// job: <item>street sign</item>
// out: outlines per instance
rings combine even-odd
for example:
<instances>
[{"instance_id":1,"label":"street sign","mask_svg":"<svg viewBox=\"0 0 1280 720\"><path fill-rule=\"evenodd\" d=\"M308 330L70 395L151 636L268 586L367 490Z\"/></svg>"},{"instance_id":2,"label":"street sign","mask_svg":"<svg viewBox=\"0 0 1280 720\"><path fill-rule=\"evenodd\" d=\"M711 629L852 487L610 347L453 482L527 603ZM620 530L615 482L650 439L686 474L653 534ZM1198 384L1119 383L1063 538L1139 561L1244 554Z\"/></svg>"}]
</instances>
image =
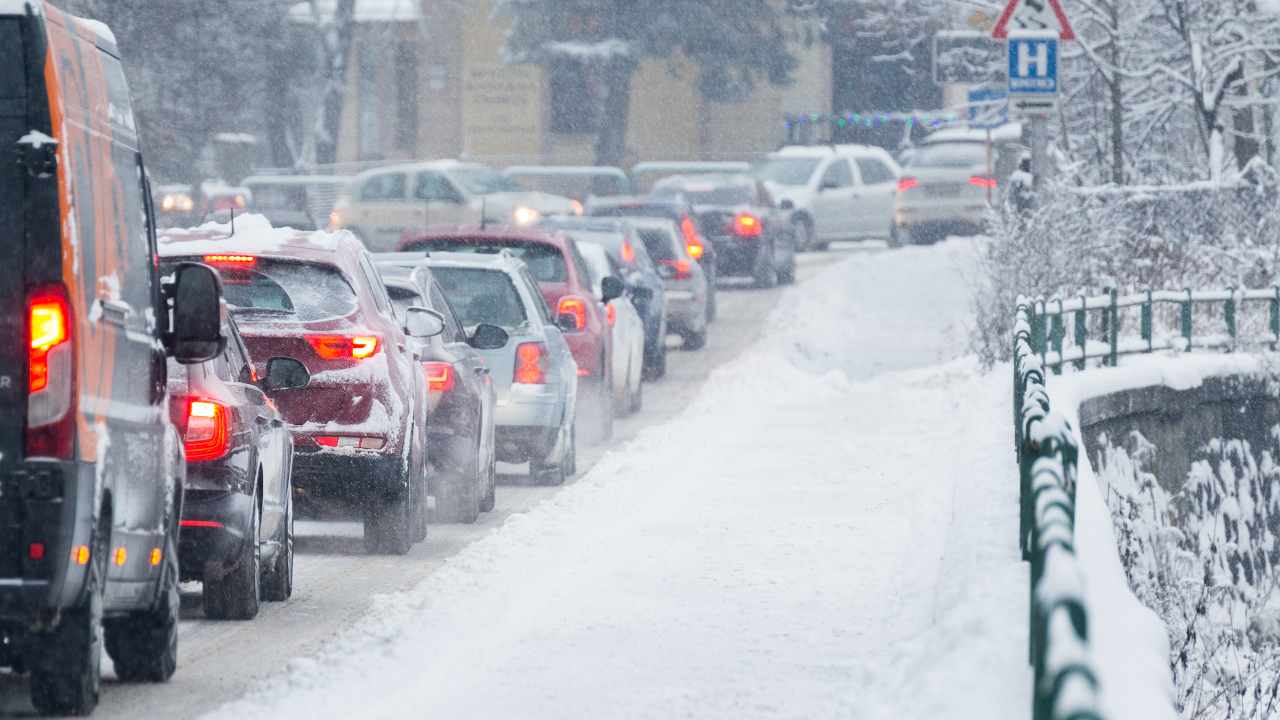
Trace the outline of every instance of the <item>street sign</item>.
<instances>
[{"instance_id":1,"label":"street sign","mask_svg":"<svg viewBox=\"0 0 1280 720\"><path fill-rule=\"evenodd\" d=\"M1059 91L1059 38L1051 32L1018 32L1008 39L1008 92L1010 97L1017 97L1041 99L1055 99Z\"/></svg>"},{"instance_id":2,"label":"street sign","mask_svg":"<svg viewBox=\"0 0 1280 720\"><path fill-rule=\"evenodd\" d=\"M997 39L1006 39L1012 31L1050 31L1055 33L1060 40L1069 41L1077 39L1072 26L1061 4L1061 0L1008 0L1008 4L993 29L992 36Z\"/></svg>"},{"instance_id":3,"label":"street sign","mask_svg":"<svg viewBox=\"0 0 1280 720\"><path fill-rule=\"evenodd\" d=\"M1009 104L1006 90L1002 87L980 87L972 89L968 92L968 124L971 128L980 129L993 129L1001 127L1009 122Z\"/></svg>"},{"instance_id":4,"label":"street sign","mask_svg":"<svg viewBox=\"0 0 1280 720\"><path fill-rule=\"evenodd\" d=\"M941 31L936 34L934 40L933 66L935 82L941 85L952 84L966 85L992 83L1005 83L1005 48L1003 43L987 34L974 31Z\"/></svg>"}]
</instances>

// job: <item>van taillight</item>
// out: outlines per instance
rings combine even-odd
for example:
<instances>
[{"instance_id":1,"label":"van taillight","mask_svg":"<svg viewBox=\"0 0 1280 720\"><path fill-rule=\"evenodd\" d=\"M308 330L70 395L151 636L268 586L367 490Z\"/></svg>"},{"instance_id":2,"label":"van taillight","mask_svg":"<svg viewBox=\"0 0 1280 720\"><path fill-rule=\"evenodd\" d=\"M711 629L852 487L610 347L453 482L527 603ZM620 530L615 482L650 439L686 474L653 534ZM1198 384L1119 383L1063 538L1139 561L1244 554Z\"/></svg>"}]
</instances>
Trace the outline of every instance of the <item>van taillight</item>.
<instances>
[{"instance_id":1,"label":"van taillight","mask_svg":"<svg viewBox=\"0 0 1280 720\"><path fill-rule=\"evenodd\" d=\"M546 349L542 343L533 342L520 344L516 350L516 361L514 375L514 384L546 384L546 378L544 364Z\"/></svg>"},{"instance_id":2,"label":"van taillight","mask_svg":"<svg viewBox=\"0 0 1280 720\"><path fill-rule=\"evenodd\" d=\"M226 455L230 442L230 421L228 409L220 403L207 400L190 400L188 406L186 425L184 431L184 444L187 462L199 462L217 460Z\"/></svg>"},{"instance_id":3,"label":"van taillight","mask_svg":"<svg viewBox=\"0 0 1280 720\"><path fill-rule=\"evenodd\" d=\"M579 333L587 328L587 307L585 299L575 296L567 296L560 299L557 310L557 316L569 315L574 318L575 330Z\"/></svg>"},{"instance_id":4,"label":"van taillight","mask_svg":"<svg viewBox=\"0 0 1280 720\"><path fill-rule=\"evenodd\" d=\"M318 356L325 360L361 360L370 358L378 353L381 343L380 338L373 336L346 336L324 335L308 335L306 339Z\"/></svg>"},{"instance_id":5,"label":"van taillight","mask_svg":"<svg viewBox=\"0 0 1280 720\"><path fill-rule=\"evenodd\" d=\"M73 455L75 378L72 327L70 308L65 287L55 285L39 289L31 294L27 314L28 340L28 401L26 446L27 456L71 459Z\"/></svg>"},{"instance_id":6,"label":"van taillight","mask_svg":"<svg viewBox=\"0 0 1280 720\"><path fill-rule=\"evenodd\" d=\"M760 220L755 216L749 213L740 213L734 217L732 225L733 232L740 237L758 237L762 234L763 230Z\"/></svg>"},{"instance_id":7,"label":"van taillight","mask_svg":"<svg viewBox=\"0 0 1280 720\"><path fill-rule=\"evenodd\" d=\"M422 363L430 392L445 393L450 391L455 387L456 375L452 363L431 361Z\"/></svg>"}]
</instances>

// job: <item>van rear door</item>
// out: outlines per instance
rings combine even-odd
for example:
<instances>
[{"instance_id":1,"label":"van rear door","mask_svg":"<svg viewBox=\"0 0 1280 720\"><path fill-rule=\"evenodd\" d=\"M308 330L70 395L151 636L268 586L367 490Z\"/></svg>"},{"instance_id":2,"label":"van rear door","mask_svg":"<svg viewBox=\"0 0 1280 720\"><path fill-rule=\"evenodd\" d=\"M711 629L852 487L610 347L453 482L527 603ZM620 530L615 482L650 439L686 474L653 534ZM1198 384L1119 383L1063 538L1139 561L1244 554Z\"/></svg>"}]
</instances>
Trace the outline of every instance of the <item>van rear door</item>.
<instances>
[{"instance_id":1,"label":"van rear door","mask_svg":"<svg viewBox=\"0 0 1280 720\"><path fill-rule=\"evenodd\" d=\"M20 140L28 133L26 61L21 18L0 16L0 159L0 242L0 336L11 341L0 343L0 476L6 475L21 458L22 436L26 412L23 374L25 366L24 343L11 340L26 337L25 320L26 313L22 274L25 263L25 247L27 194L26 171L12 158Z\"/></svg>"}]
</instances>

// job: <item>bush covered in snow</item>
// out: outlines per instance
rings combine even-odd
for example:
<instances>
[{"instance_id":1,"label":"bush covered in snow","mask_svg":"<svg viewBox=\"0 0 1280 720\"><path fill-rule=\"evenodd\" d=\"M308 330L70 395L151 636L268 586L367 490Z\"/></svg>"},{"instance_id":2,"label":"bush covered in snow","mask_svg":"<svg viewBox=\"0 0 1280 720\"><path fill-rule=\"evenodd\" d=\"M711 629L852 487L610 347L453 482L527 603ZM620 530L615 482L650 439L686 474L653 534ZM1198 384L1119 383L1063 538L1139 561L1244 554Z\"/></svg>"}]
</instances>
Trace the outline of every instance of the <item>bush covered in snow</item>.
<instances>
[{"instance_id":1,"label":"bush covered in snow","mask_svg":"<svg viewBox=\"0 0 1280 720\"><path fill-rule=\"evenodd\" d=\"M1172 187L1118 187L1080 188L1064 181L1045 192L1043 201L1034 209L1021 212L1008 203L990 215L990 242L983 245L974 295L975 329L972 348L987 365L1010 358L1014 306L1018 296L1053 298L1101 294L1113 288L1122 294L1163 289L1212 289L1268 287L1276 283L1280 260L1280 184L1221 186L1201 184Z\"/></svg>"}]
</instances>

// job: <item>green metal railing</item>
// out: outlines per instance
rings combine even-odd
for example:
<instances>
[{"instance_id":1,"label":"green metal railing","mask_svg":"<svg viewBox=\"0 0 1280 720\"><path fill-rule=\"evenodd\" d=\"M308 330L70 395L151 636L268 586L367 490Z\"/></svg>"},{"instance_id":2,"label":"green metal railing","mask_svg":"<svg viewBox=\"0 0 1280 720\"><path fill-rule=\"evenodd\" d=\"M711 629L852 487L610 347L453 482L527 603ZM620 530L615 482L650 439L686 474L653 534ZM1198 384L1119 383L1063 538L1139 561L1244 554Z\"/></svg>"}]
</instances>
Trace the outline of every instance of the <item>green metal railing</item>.
<instances>
[{"instance_id":1,"label":"green metal railing","mask_svg":"<svg viewBox=\"0 0 1280 720\"><path fill-rule=\"evenodd\" d=\"M1280 347L1280 287L1256 290L1186 291L1156 291L1120 296L1114 291L1098 296L1051 300L1019 300L1019 307L1026 310L1030 345L1046 367L1058 375L1067 363L1083 370L1089 360L1101 360L1104 365L1115 366L1121 356L1167 349L1188 351L1194 349L1234 350L1242 346L1268 345L1273 349ZM1246 306L1267 305L1267 333L1241 332L1239 319ZM1170 327L1170 336L1157 337L1156 314L1161 307L1176 310L1176 329ZM1196 307L1221 308L1220 319L1215 328L1195 327ZM1138 336L1124 335L1122 311L1138 308ZM1068 323L1073 327L1068 339ZM1091 338L1090 327L1096 330Z\"/></svg>"},{"instance_id":2,"label":"green metal railing","mask_svg":"<svg viewBox=\"0 0 1280 720\"><path fill-rule=\"evenodd\" d=\"M1089 655L1088 616L1074 544L1076 472L1079 452L1073 429L1063 416L1051 411L1047 389L1043 347L1036 344L1035 315L1031 301L1019 300L1014 333L1014 410L1015 444L1020 471L1021 507L1019 542L1024 558L1031 563L1029 656L1034 669L1033 720L1102 720L1098 699L1099 680ZM1061 326L1061 311L1056 315L1042 314L1040 319L1058 317L1056 328Z\"/></svg>"}]
</instances>

